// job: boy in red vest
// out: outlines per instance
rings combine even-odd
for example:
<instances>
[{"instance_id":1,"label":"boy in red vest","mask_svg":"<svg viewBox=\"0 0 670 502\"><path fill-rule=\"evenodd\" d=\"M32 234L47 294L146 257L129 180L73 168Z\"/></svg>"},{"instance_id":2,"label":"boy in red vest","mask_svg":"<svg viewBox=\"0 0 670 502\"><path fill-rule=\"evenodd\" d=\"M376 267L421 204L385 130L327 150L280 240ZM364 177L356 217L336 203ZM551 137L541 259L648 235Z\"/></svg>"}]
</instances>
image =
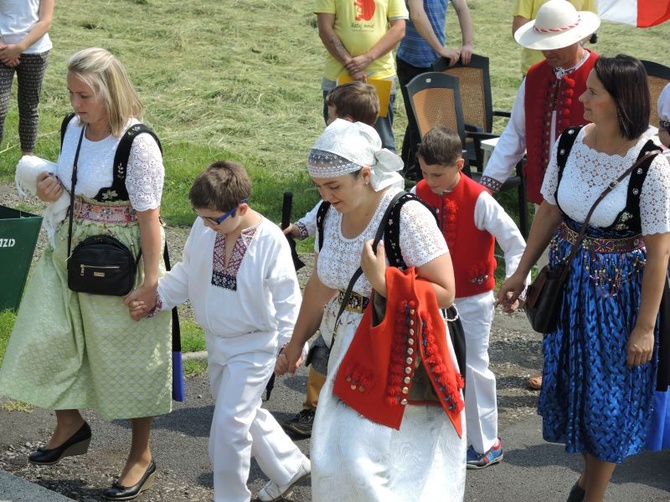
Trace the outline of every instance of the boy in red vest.
<instances>
[{"instance_id":1,"label":"boy in red vest","mask_svg":"<svg viewBox=\"0 0 670 502\"><path fill-rule=\"evenodd\" d=\"M466 341L466 383L465 402L466 424L469 446L467 454L467 468L478 469L500 462L503 458L503 448L498 433L498 420L495 376L489 368L488 346L495 305L494 297L496 260L494 250L496 239L504 253L507 278L515 271L525 248L525 242L515 223L484 187L461 173L464 163L461 140L457 133L443 126L432 128L425 136L417 152L417 158L424 178L411 191L433 208L452 256L456 283L456 304L464 330Z\"/></svg>"}]
</instances>

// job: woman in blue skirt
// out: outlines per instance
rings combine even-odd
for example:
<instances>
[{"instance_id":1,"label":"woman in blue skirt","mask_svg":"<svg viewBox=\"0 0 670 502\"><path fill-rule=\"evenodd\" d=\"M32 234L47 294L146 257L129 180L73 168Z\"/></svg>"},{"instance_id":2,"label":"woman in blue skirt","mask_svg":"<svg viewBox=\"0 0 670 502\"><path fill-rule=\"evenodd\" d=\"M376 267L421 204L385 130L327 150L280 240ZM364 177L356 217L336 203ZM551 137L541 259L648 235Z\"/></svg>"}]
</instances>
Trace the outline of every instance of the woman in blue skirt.
<instances>
[{"instance_id":1,"label":"woman in blue skirt","mask_svg":"<svg viewBox=\"0 0 670 502\"><path fill-rule=\"evenodd\" d=\"M644 449L651 421L658 366L658 334L657 321L670 251L670 166L661 154L649 158L613 188L596 207L570 266L557 329L545 334L543 386L538 409L543 418L543 435L546 441L564 443L568 452L582 454L585 464L580 477L571 490L568 501L602 501L616 464ZM587 80L587 92L577 97L584 103L586 127L565 130L554 151L541 188L544 200L535 218L526 249L516 273L504 282L499 292L499 300L504 305L515 300L524 288L524 279L544 249L549 246L551 267L566 262L589 210L608 185L656 146L644 135L649 125L650 101L646 71L636 58L620 55L613 58L599 58Z\"/></svg>"}]
</instances>

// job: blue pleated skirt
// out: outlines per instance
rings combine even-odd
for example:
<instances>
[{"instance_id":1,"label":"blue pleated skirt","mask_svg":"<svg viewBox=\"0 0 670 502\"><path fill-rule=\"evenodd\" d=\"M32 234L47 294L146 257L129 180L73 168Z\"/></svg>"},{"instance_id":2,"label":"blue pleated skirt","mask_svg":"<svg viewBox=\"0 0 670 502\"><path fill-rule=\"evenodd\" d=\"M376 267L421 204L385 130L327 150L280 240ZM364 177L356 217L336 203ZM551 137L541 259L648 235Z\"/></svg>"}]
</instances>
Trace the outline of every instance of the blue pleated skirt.
<instances>
[{"instance_id":1,"label":"blue pleated skirt","mask_svg":"<svg viewBox=\"0 0 670 502\"><path fill-rule=\"evenodd\" d=\"M565 290L557 331L545 335L543 342L544 358L543 384L537 411L543 418L543 434L545 441L565 443L567 453L584 452L604 461L620 463L628 456L644 451L651 422L656 376L656 360L634 368L626 367L627 341L636 321L640 303L642 275L646 259L645 248L624 252L597 252L580 247L573 261ZM554 264L568 257L572 246L557 233L550 244L550 263ZM587 236L597 238L621 238L629 235L606 233L598 229L588 229ZM566 222L571 229L579 231L579 224Z\"/></svg>"}]
</instances>

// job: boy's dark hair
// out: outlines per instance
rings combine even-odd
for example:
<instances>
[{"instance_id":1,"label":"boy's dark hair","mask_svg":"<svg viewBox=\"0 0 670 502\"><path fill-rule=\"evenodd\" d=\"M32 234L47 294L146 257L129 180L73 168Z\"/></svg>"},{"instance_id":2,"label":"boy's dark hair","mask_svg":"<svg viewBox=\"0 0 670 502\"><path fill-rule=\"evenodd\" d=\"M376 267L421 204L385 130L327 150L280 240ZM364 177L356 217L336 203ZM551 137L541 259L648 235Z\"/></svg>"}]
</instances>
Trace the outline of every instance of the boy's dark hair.
<instances>
[{"instance_id":1,"label":"boy's dark hair","mask_svg":"<svg viewBox=\"0 0 670 502\"><path fill-rule=\"evenodd\" d=\"M444 126L436 126L426 133L417 151L417 160L420 156L427 165L434 165L453 166L462 156L462 144L459 135L454 131Z\"/></svg>"},{"instance_id":2,"label":"boy's dark hair","mask_svg":"<svg viewBox=\"0 0 670 502\"><path fill-rule=\"evenodd\" d=\"M334 106L338 117L342 118L346 116L350 116L354 122L362 122L373 127L378 117L380 106L377 92L374 86L358 81L353 81L338 86L330 91L326 96L325 101L327 106Z\"/></svg>"},{"instance_id":3,"label":"boy's dark hair","mask_svg":"<svg viewBox=\"0 0 670 502\"><path fill-rule=\"evenodd\" d=\"M244 167L233 161L222 160L214 162L196 177L189 192L189 199L193 207L197 209L208 209L226 212L232 209L245 199L249 198L251 194L251 181Z\"/></svg>"}]
</instances>

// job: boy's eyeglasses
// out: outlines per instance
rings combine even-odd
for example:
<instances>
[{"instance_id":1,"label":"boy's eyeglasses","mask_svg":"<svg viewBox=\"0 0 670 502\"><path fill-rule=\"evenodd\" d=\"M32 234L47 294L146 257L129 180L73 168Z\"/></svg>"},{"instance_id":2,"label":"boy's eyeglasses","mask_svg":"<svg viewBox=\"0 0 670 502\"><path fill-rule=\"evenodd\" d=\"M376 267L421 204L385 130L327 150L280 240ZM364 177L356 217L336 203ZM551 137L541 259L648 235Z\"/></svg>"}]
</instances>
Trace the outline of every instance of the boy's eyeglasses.
<instances>
[{"instance_id":1,"label":"boy's eyeglasses","mask_svg":"<svg viewBox=\"0 0 670 502\"><path fill-rule=\"evenodd\" d=\"M224 222L224 221L234 213L239 206L239 203L230 210L222 215L221 217L217 218L198 215L203 219L208 221L214 225L217 226ZM248 201L247 197L240 202L240 204L249 202Z\"/></svg>"}]
</instances>

